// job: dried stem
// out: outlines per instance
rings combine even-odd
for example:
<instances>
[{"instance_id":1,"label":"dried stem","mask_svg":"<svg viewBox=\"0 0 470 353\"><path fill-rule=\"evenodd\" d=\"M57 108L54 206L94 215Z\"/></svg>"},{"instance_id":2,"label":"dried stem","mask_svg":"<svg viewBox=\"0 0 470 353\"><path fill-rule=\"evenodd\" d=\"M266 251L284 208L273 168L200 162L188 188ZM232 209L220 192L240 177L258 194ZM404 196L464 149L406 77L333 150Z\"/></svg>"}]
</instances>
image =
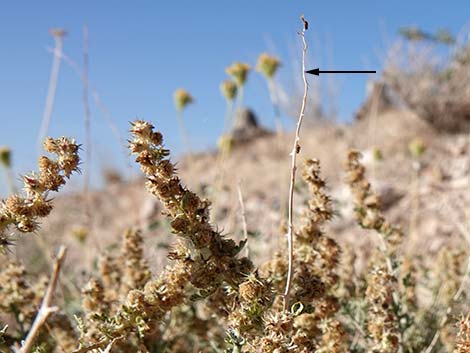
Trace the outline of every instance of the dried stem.
<instances>
[{"instance_id":1,"label":"dried stem","mask_svg":"<svg viewBox=\"0 0 470 353\"><path fill-rule=\"evenodd\" d=\"M190 140L184 122L183 112L182 109L178 109L177 112L177 119L179 126L181 136L186 149L186 152L190 154L192 151Z\"/></svg>"},{"instance_id":2,"label":"dried stem","mask_svg":"<svg viewBox=\"0 0 470 353\"><path fill-rule=\"evenodd\" d=\"M51 306L54 292L56 288L61 267L65 258L66 250L65 246L61 246L57 254L55 261L53 270L49 284L47 288L42 302L38 312L30 330L25 339L22 347L16 352L21 353L26 353L30 352L33 346L35 340L39 332L42 327L46 322L49 316L53 313L59 310L59 308L55 306Z\"/></svg>"},{"instance_id":3,"label":"dried stem","mask_svg":"<svg viewBox=\"0 0 470 353\"><path fill-rule=\"evenodd\" d=\"M274 80L274 78L268 78L267 81L268 88L270 96L270 99L272 104L275 117L276 125L281 124L281 120L280 119L281 117L277 93L276 84Z\"/></svg>"},{"instance_id":4,"label":"dried stem","mask_svg":"<svg viewBox=\"0 0 470 353\"><path fill-rule=\"evenodd\" d=\"M288 231L287 235L288 245L288 268L286 285L284 295L284 310L287 310L289 306L289 294L292 282L293 268L293 241L294 236L293 215L294 193L296 170L296 160L297 155L300 151L300 131L305 112L308 90L308 83L306 79L305 60L307 49L307 44L305 38L305 32L309 25L302 15L301 19L303 23L303 28L299 35L301 36L303 44L302 59L302 76L304 84L304 92L301 109L297 123L294 142L292 150L290 154L291 156L291 176L289 192L288 217Z\"/></svg>"},{"instance_id":5,"label":"dried stem","mask_svg":"<svg viewBox=\"0 0 470 353\"><path fill-rule=\"evenodd\" d=\"M54 54L50 76L47 97L41 125L40 132L38 136L37 144L38 154L42 149L42 143L46 136L52 115L57 85L60 66L61 60L61 56L63 45L63 38L66 32L60 29L54 29L50 31L54 38L55 42Z\"/></svg>"},{"instance_id":6,"label":"dried stem","mask_svg":"<svg viewBox=\"0 0 470 353\"><path fill-rule=\"evenodd\" d=\"M96 343L74 350L72 353L86 353L91 351L95 349L100 349L100 348L105 346L106 344L110 344L115 342L115 340L114 340L109 343L108 342L110 341L106 338L105 338L100 341Z\"/></svg>"},{"instance_id":7,"label":"dried stem","mask_svg":"<svg viewBox=\"0 0 470 353\"><path fill-rule=\"evenodd\" d=\"M245 239L247 239L248 235L247 229L246 214L245 209L243 196L241 188L241 181L239 181L238 185L237 183L237 188L240 205L242 218L243 231Z\"/></svg>"},{"instance_id":8,"label":"dried stem","mask_svg":"<svg viewBox=\"0 0 470 353\"><path fill-rule=\"evenodd\" d=\"M92 82L88 77L87 79L87 85L90 91L90 93L96 105L101 112L109 127L113 135L118 143L122 149L124 158L129 175L132 169L128 155L127 145L126 141L123 137L118 128L108 109L103 102L98 92ZM54 55L60 56L63 61L73 69L82 81L84 78L83 69L73 60L67 55L63 51L60 52L52 48L48 48L48 51Z\"/></svg>"},{"instance_id":9,"label":"dried stem","mask_svg":"<svg viewBox=\"0 0 470 353\"><path fill-rule=\"evenodd\" d=\"M84 183L85 211L86 222L87 230L90 231L91 227L90 193L89 189L90 185L91 161L92 155L91 128L91 115L89 101L89 89L88 70L89 64L88 46L89 48L88 39L88 28L85 24L83 28L83 60L82 83L82 97L85 116L85 123L86 163Z\"/></svg>"},{"instance_id":10,"label":"dried stem","mask_svg":"<svg viewBox=\"0 0 470 353\"><path fill-rule=\"evenodd\" d=\"M244 240L247 241L248 239L248 232L247 227L246 214L243 196L241 186L241 181L239 181L237 185L238 196L239 200L241 213L242 219L243 232L244 236ZM246 256L249 257L249 249L248 245L245 246L246 250Z\"/></svg>"},{"instance_id":11,"label":"dried stem","mask_svg":"<svg viewBox=\"0 0 470 353\"><path fill-rule=\"evenodd\" d=\"M12 168L10 167L5 167L5 174L10 194L13 194L17 192L17 187L16 189L15 180L13 174Z\"/></svg>"}]
</instances>

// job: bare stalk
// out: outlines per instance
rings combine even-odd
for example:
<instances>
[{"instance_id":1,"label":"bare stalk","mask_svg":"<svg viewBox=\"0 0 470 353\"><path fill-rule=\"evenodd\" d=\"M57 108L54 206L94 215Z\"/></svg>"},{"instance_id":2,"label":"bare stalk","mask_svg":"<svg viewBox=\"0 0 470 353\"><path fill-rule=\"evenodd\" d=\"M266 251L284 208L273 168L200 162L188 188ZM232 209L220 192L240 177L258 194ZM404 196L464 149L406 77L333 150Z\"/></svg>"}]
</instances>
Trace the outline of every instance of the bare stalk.
<instances>
[{"instance_id":1,"label":"bare stalk","mask_svg":"<svg viewBox=\"0 0 470 353\"><path fill-rule=\"evenodd\" d=\"M42 149L42 144L46 136L49 126L52 115L57 85L60 66L61 60L61 56L63 45L63 38L66 34L66 31L62 29L53 29L49 31L54 38L55 44L54 54L56 53L53 58L52 66L50 76L47 96L39 136L38 134L37 148L39 154Z\"/></svg>"},{"instance_id":2,"label":"bare stalk","mask_svg":"<svg viewBox=\"0 0 470 353\"><path fill-rule=\"evenodd\" d=\"M246 217L246 213L245 209L243 196L241 188L241 181L239 181L237 185L237 188L240 205L241 211L242 220L243 230L244 236L246 240L248 236Z\"/></svg>"},{"instance_id":3,"label":"bare stalk","mask_svg":"<svg viewBox=\"0 0 470 353\"><path fill-rule=\"evenodd\" d=\"M302 76L304 84L304 94L295 133L295 137L293 147L290 154L291 158L291 176L289 192L288 215L288 231L287 235L288 245L288 268L286 285L284 295L284 300L283 304L284 310L287 310L289 306L289 296L292 282L293 268L293 248L294 234L293 215L294 193L296 170L297 169L296 164L297 155L300 151L300 131L305 112L308 90L308 84L305 71L305 60L307 49L307 44L305 38L305 32L308 28L308 23L302 14L301 18L303 25L302 31L298 34L301 36L303 44L302 59Z\"/></svg>"},{"instance_id":4,"label":"bare stalk","mask_svg":"<svg viewBox=\"0 0 470 353\"><path fill-rule=\"evenodd\" d=\"M281 124L280 117L280 111L277 93L276 84L273 77L267 79L267 83L270 96L270 99L272 104L275 117L276 121L276 125Z\"/></svg>"},{"instance_id":5,"label":"bare stalk","mask_svg":"<svg viewBox=\"0 0 470 353\"><path fill-rule=\"evenodd\" d=\"M89 189L90 187L91 160L92 156L91 127L91 114L89 102L89 84L88 75L89 59L88 50L89 46L88 41L88 27L84 24L83 31L83 60L82 83L82 99L84 108L85 118L86 164L84 179L85 213L87 230L90 231L91 227L90 193Z\"/></svg>"},{"instance_id":6,"label":"bare stalk","mask_svg":"<svg viewBox=\"0 0 470 353\"><path fill-rule=\"evenodd\" d=\"M16 353L27 353L31 351L35 340L40 330L51 314L59 310L59 308L55 306L51 306L54 292L56 288L61 267L65 258L66 250L65 246L61 246L56 257L50 281L47 288L42 302L38 312L29 332L26 337L22 346Z\"/></svg>"},{"instance_id":7,"label":"bare stalk","mask_svg":"<svg viewBox=\"0 0 470 353\"><path fill-rule=\"evenodd\" d=\"M248 239L248 232L247 227L246 214L243 196L241 186L241 181L239 181L237 185L238 196L239 200L241 213L242 219L243 232L244 236L244 240L247 241ZM246 256L249 257L249 250L248 245L245 245L246 249Z\"/></svg>"},{"instance_id":8,"label":"bare stalk","mask_svg":"<svg viewBox=\"0 0 470 353\"><path fill-rule=\"evenodd\" d=\"M177 120L179 125L180 133L184 143L186 150L187 153L191 153L192 149L191 150L191 145L188 133L187 132L184 122L183 112L182 109L178 109L177 112Z\"/></svg>"},{"instance_id":9,"label":"bare stalk","mask_svg":"<svg viewBox=\"0 0 470 353\"><path fill-rule=\"evenodd\" d=\"M226 113L224 124L224 128L223 132L221 136L221 143L218 152L216 162L216 172L214 192L212 196L212 201L215 206L217 201L217 196L222 188L224 183L225 173L224 165L230 152L229 137L230 130L233 129L234 121L234 100L227 100Z\"/></svg>"},{"instance_id":10,"label":"bare stalk","mask_svg":"<svg viewBox=\"0 0 470 353\"><path fill-rule=\"evenodd\" d=\"M228 133L233 127L233 122L234 124L233 117L233 100L228 100L227 102L225 119L224 120L224 127L223 134Z\"/></svg>"},{"instance_id":11,"label":"bare stalk","mask_svg":"<svg viewBox=\"0 0 470 353\"><path fill-rule=\"evenodd\" d=\"M13 194L17 192L17 188L16 187L14 178L13 174L12 169L11 167L5 167L5 174L10 194Z\"/></svg>"},{"instance_id":12,"label":"bare stalk","mask_svg":"<svg viewBox=\"0 0 470 353\"><path fill-rule=\"evenodd\" d=\"M131 165L129 161L128 154L127 144L125 140L119 130L116 124L109 111L101 99L99 94L92 82L88 77L88 87L90 91L92 97L97 107L99 108L111 131L119 145L121 146L126 164L129 173L130 175L131 169ZM55 55L59 55L64 61L69 66L80 76L81 80L83 80L83 71L78 64L63 52L59 52L48 47L48 51Z\"/></svg>"}]
</instances>

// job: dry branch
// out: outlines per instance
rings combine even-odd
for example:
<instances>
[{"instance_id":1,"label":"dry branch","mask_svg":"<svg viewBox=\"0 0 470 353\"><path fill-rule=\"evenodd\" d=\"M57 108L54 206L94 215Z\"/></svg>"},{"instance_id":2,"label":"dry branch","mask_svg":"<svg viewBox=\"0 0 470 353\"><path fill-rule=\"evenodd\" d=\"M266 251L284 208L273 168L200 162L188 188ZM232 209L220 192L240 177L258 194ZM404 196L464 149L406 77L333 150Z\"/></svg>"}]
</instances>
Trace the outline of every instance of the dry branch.
<instances>
[{"instance_id":1,"label":"dry branch","mask_svg":"<svg viewBox=\"0 0 470 353\"><path fill-rule=\"evenodd\" d=\"M308 90L308 83L306 79L305 66L305 59L307 48L307 44L305 40L305 32L308 28L308 23L302 14L301 19L303 23L303 28L299 35L301 36L303 44L302 59L302 76L304 84L304 93L302 101L302 104L297 123L294 142L292 150L290 154L291 156L291 176L289 192L288 217L288 232L287 236L288 242L288 268L286 285L284 295L284 310L287 310L289 303L289 294L292 282L293 268L293 239L294 235L293 216L294 193L296 170L296 160L297 155L300 151L300 131L305 112Z\"/></svg>"},{"instance_id":2,"label":"dry branch","mask_svg":"<svg viewBox=\"0 0 470 353\"><path fill-rule=\"evenodd\" d=\"M27 353L31 351L35 340L40 330L51 314L59 310L59 308L55 306L51 306L54 292L57 285L59 275L62 264L65 258L66 250L65 246L61 246L57 254L54 264L53 270L50 281L45 293L42 303L30 330L26 337L22 346L19 350L14 350L18 353Z\"/></svg>"}]
</instances>

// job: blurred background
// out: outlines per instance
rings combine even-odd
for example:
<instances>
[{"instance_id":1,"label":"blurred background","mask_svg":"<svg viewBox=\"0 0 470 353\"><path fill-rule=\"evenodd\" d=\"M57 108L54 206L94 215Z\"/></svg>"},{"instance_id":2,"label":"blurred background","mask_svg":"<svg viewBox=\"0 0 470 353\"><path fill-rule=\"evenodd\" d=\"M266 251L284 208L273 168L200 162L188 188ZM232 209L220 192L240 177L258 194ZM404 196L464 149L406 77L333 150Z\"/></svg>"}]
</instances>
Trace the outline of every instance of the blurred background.
<instances>
[{"instance_id":1,"label":"blurred background","mask_svg":"<svg viewBox=\"0 0 470 353\"><path fill-rule=\"evenodd\" d=\"M390 48L400 35L399 28L416 27L433 34L443 28L457 37L467 26L470 4L466 1L360 2L266 1L182 1L174 2L152 1L86 1L76 2L54 1L2 1L0 13L0 145L9 146L13 152L13 169L15 176L35 168L38 151L36 147L46 106L56 43L50 29L62 29L67 32L61 37L62 52L53 102L49 107L50 122L46 134L53 136L65 135L73 136L81 143L85 143L84 52L88 58L86 101L89 109L92 152L91 177L93 186L99 185L102 166L123 170L127 162L120 145L127 134L128 122L138 117L152 121L164 134L167 146L177 153L185 151L178 129L172 92L181 87L188 89L195 101L186 109L184 118L194 151L214 148L223 128L226 103L219 89L220 83L228 77L224 69L236 61L246 62L255 68L259 54L266 52L279 58L282 64L276 76L281 109L281 122L285 129L292 128L296 109L300 102L297 92L301 91L300 61L301 45L297 32L302 27L298 17L304 13L311 25L306 37L309 43L308 68L319 67L324 70L377 70L380 74ZM368 75L324 75L308 77L313 89L311 93L319 109L309 115L320 114L326 118L349 122L365 98ZM264 77L253 70L248 77L244 94L244 104L252 108L261 118L264 125L274 129L274 115ZM446 56L446 45L436 45L435 50ZM5 195L6 187L0 186L0 195ZM71 184L83 182L77 178Z\"/></svg>"}]
</instances>

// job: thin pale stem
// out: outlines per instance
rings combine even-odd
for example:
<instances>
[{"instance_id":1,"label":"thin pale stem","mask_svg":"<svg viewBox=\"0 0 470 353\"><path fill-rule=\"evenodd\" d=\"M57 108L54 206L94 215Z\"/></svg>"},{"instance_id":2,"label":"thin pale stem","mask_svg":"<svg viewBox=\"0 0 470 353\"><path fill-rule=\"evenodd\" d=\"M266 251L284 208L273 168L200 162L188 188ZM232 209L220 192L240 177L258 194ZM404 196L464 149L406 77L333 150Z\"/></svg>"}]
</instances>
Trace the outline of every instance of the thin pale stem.
<instances>
[{"instance_id":1,"label":"thin pale stem","mask_svg":"<svg viewBox=\"0 0 470 353\"><path fill-rule=\"evenodd\" d=\"M242 107L243 106L244 94L244 85L240 85L239 87L238 85L237 102L238 107Z\"/></svg>"},{"instance_id":2,"label":"thin pale stem","mask_svg":"<svg viewBox=\"0 0 470 353\"><path fill-rule=\"evenodd\" d=\"M91 215L90 182L92 151L91 126L91 114L89 102L89 85L88 74L89 70L88 37L88 28L85 24L83 28L83 60L82 83L82 98L85 116L86 164L84 179L85 212L87 231L90 232L92 223Z\"/></svg>"},{"instance_id":3,"label":"thin pale stem","mask_svg":"<svg viewBox=\"0 0 470 353\"><path fill-rule=\"evenodd\" d=\"M103 102L98 92L92 83L92 82L88 77L88 86L90 90L91 95L96 105L101 112L109 127L116 140L122 149L124 158L129 175L130 175L132 168L128 156L128 151L126 142L119 130L109 111ZM82 68L79 67L79 65L63 52L59 52L48 47L48 51L52 53L61 57L67 65L69 65L76 73L82 81L84 76Z\"/></svg>"},{"instance_id":4,"label":"thin pale stem","mask_svg":"<svg viewBox=\"0 0 470 353\"><path fill-rule=\"evenodd\" d=\"M419 193L420 183L420 177L419 173L420 165L420 161L414 160L412 164L412 178L410 187L411 189L410 196L411 194L411 205L409 227L409 236L411 240L411 246L414 247L417 240L417 233L419 222L420 197Z\"/></svg>"},{"instance_id":5,"label":"thin pale stem","mask_svg":"<svg viewBox=\"0 0 470 353\"><path fill-rule=\"evenodd\" d=\"M17 189L15 183L13 174L12 169L11 167L5 167L5 175L10 193L13 194L17 192Z\"/></svg>"},{"instance_id":6,"label":"thin pale stem","mask_svg":"<svg viewBox=\"0 0 470 353\"><path fill-rule=\"evenodd\" d=\"M226 111L224 122L224 127L223 132L225 135L225 133L229 132L229 130L233 128L233 100L227 100Z\"/></svg>"},{"instance_id":7,"label":"thin pale stem","mask_svg":"<svg viewBox=\"0 0 470 353\"><path fill-rule=\"evenodd\" d=\"M245 207L244 200L241 187L241 181L240 179L237 185L238 196L239 200L242 219L243 232L245 241L249 240L248 239L248 233L246 217L246 212ZM246 251L245 256L249 258L250 254L248 243L245 246Z\"/></svg>"},{"instance_id":8,"label":"thin pale stem","mask_svg":"<svg viewBox=\"0 0 470 353\"><path fill-rule=\"evenodd\" d=\"M280 118L281 118L279 104L277 95L276 84L273 77L269 78L267 78L267 83L270 96L270 98L273 108L276 124L277 125L281 123Z\"/></svg>"},{"instance_id":9,"label":"thin pale stem","mask_svg":"<svg viewBox=\"0 0 470 353\"><path fill-rule=\"evenodd\" d=\"M38 153L41 153L42 149L42 143L46 136L50 123L52 115L58 80L59 73L62 54L63 42L61 35L54 36L55 44L54 54L49 82L47 97L41 125L40 132L38 136L37 147Z\"/></svg>"},{"instance_id":10,"label":"thin pale stem","mask_svg":"<svg viewBox=\"0 0 470 353\"><path fill-rule=\"evenodd\" d=\"M56 257L51 277L42 302L38 312L29 332L26 337L22 346L16 353L27 353L31 351L35 340L41 328L45 323L51 314L59 310L59 308L51 306L55 290L57 286L60 270L66 255L66 247L61 246Z\"/></svg>"},{"instance_id":11,"label":"thin pale stem","mask_svg":"<svg viewBox=\"0 0 470 353\"><path fill-rule=\"evenodd\" d=\"M297 155L300 151L300 130L305 113L308 91L308 84L305 71L305 60L307 49L307 44L305 38L305 32L307 28L307 24L302 16L303 28L300 34L303 43L302 60L302 76L304 84L304 93L301 107L295 133L295 137L292 150L290 154L291 156L291 174L289 192L288 215L288 231L287 235L288 245L288 267L286 285L284 293L284 301L283 306L285 311L288 310L289 304L289 298L293 274L293 259L294 233L293 216L294 196L294 192L296 172L296 163Z\"/></svg>"},{"instance_id":12,"label":"thin pale stem","mask_svg":"<svg viewBox=\"0 0 470 353\"><path fill-rule=\"evenodd\" d=\"M190 153L191 151L191 146L188 134L185 127L183 113L182 109L178 109L177 112L177 118L180 130L181 136L187 152Z\"/></svg>"}]
</instances>

